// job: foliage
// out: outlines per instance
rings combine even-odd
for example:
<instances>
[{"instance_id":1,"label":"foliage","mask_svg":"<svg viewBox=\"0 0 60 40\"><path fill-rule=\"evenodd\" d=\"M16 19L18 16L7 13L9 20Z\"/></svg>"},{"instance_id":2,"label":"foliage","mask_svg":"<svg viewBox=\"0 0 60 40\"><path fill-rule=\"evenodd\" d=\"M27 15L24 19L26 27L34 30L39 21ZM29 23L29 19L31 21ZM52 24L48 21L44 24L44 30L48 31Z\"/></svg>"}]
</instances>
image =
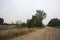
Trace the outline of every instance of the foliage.
<instances>
[{"instance_id":1,"label":"foliage","mask_svg":"<svg viewBox=\"0 0 60 40\"><path fill-rule=\"evenodd\" d=\"M46 19L46 14L43 10L41 11L42 10L37 10L35 15L32 16L32 19L28 19L27 21L27 25L29 28L32 27L42 27L43 25L42 21L45 17Z\"/></svg>"},{"instance_id":2,"label":"foliage","mask_svg":"<svg viewBox=\"0 0 60 40\"><path fill-rule=\"evenodd\" d=\"M39 28L23 28L21 29L10 29L2 31L0 31L0 40L8 40L6 39L10 40L8 39L13 38L19 36L24 35L30 32L35 31Z\"/></svg>"},{"instance_id":3,"label":"foliage","mask_svg":"<svg viewBox=\"0 0 60 40\"><path fill-rule=\"evenodd\" d=\"M54 18L50 20L48 24L48 26L60 26L60 19L56 18Z\"/></svg>"},{"instance_id":4,"label":"foliage","mask_svg":"<svg viewBox=\"0 0 60 40\"><path fill-rule=\"evenodd\" d=\"M22 22L18 20L17 19L16 24L17 28L22 28L27 26L25 22Z\"/></svg>"},{"instance_id":5,"label":"foliage","mask_svg":"<svg viewBox=\"0 0 60 40\"><path fill-rule=\"evenodd\" d=\"M37 10L35 15L37 18L38 19L42 21L45 17L46 19L46 14L43 10L41 11L42 10Z\"/></svg>"},{"instance_id":6,"label":"foliage","mask_svg":"<svg viewBox=\"0 0 60 40\"><path fill-rule=\"evenodd\" d=\"M2 18L0 18L0 24L3 24L4 23L4 19Z\"/></svg>"},{"instance_id":7,"label":"foliage","mask_svg":"<svg viewBox=\"0 0 60 40\"><path fill-rule=\"evenodd\" d=\"M18 20L16 21L16 25L17 27L15 28L21 28L21 24L20 26L21 22L22 21Z\"/></svg>"},{"instance_id":8,"label":"foliage","mask_svg":"<svg viewBox=\"0 0 60 40\"><path fill-rule=\"evenodd\" d=\"M26 23L22 23L20 24L22 28L27 26Z\"/></svg>"}]
</instances>

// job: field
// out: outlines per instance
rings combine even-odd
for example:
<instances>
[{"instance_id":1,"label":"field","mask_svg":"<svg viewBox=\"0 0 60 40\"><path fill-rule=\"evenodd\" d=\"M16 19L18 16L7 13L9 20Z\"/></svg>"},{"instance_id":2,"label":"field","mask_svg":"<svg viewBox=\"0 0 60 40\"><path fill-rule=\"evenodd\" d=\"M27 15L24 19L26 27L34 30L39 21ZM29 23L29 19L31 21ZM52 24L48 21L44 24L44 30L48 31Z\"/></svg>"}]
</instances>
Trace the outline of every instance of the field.
<instances>
[{"instance_id":1,"label":"field","mask_svg":"<svg viewBox=\"0 0 60 40\"><path fill-rule=\"evenodd\" d=\"M36 28L38 27L30 28L26 28L28 27L22 28L16 28L16 26L14 25L0 25L1 28L0 33L0 40L60 40L60 27L50 27L46 26L45 28ZM4 26L5 26L5 27L4 28ZM25 34L26 34L26 35L25 36Z\"/></svg>"},{"instance_id":2,"label":"field","mask_svg":"<svg viewBox=\"0 0 60 40\"><path fill-rule=\"evenodd\" d=\"M0 31L0 40L6 40L12 38L23 35L31 32L37 30L37 28L13 28L9 29Z\"/></svg>"},{"instance_id":3,"label":"field","mask_svg":"<svg viewBox=\"0 0 60 40\"><path fill-rule=\"evenodd\" d=\"M0 25L0 31L2 30L13 29L11 28L16 28L16 25L12 25L8 24L10 25Z\"/></svg>"}]
</instances>

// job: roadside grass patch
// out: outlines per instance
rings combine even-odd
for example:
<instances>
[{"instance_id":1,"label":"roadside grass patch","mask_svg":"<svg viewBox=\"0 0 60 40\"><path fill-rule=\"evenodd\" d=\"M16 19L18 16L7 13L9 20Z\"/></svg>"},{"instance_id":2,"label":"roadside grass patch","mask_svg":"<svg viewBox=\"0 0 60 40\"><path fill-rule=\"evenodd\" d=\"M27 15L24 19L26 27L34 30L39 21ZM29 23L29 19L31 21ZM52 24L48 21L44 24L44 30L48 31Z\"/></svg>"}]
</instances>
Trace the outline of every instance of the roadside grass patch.
<instances>
[{"instance_id":1,"label":"roadside grass patch","mask_svg":"<svg viewBox=\"0 0 60 40\"><path fill-rule=\"evenodd\" d=\"M2 31L0 31L0 40L6 40L12 38L23 35L33 31L35 31L39 28L24 28L18 29L14 28L16 29L10 29Z\"/></svg>"}]
</instances>

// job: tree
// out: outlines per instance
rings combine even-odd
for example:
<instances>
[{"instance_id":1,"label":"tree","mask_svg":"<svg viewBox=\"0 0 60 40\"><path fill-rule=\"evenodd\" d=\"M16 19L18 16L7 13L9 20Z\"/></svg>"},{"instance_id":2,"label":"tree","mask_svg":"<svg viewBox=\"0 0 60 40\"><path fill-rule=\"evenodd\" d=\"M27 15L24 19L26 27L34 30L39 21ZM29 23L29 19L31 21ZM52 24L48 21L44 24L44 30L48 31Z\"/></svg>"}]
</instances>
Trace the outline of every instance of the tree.
<instances>
[{"instance_id":1,"label":"tree","mask_svg":"<svg viewBox=\"0 0 60 40\"><path fill-rule=\"evenodd\" d=\"M24 22L20 24L22 28L25 27L26 27L26 22L25 24Z\"/></svg>"},{"instance_id":2,"label":"tree","mask_svg":"<svg viewBox=\"0 0 60 40\"><path fill-rule=\"evenodd\" d=\"M21 28L21 25L19 24L23 23L19 20L17 20L16 23L17 28Z\"/></svg>"},{"instance_id":3,"label":"tree","mask_svg":"<svg viewBox=\"0 0 60 40\"><path fill-rule=\"evenodd\" d=\"M4 19L2 18L0 18L0 24L3 24L4 23Z\"/></svg>"},{"instance_id":4,"label":"tree","mask_svg":"<svg viewBox=\"0 0 60 40\"><path fill-rule=\"evenodd\" d=\"M42 10L37 10L35 15L37 20L37 26L43 26L42 20L46 18L47 14Z\"/></svg>"},{"instance_id":5,"label":"tree","mask_svg":"<svg viewBox=\"0 0 60 40\"><path fill-rule=\"evenodd\" d=\"M31 19L27 20L27 23L28 27L42 27L43 25L42 21L45 17L46 19L46 14L43 10L41 11L42 10L37 10L35 15L33 15Z\"/></svg>"},{"instance_id":6,"label":"tree","mask_svg":"<svg viewBox=\"0 0 60 40\"><path fill-rule=\"evenodd\" d=\"M41 11L42 10L37 10L35 15L37 18L38 19L41 21L46 18L46 14L47 15L43 10Z\"/></svg>"},{"instance_id":7,"label":"tree","mask_svg":"<svg viewBox=\"0 0 60 40\"><path fill-rule=\"evenodd\" d=\"M31 25L33 25L31 20L28 19L27 22L27 27L29 28L33 26Z\"/></svg>"},{"instance_id":8,"label":"tree","mask_svg":"<svg viewBox=\"0 0 60 40\"><path fill-rule=\"evenodd\" d=\"M60 19L56 18L54 18L50 20L48 24L48 26L60 26Z\"/></svg>"}]
</instances>

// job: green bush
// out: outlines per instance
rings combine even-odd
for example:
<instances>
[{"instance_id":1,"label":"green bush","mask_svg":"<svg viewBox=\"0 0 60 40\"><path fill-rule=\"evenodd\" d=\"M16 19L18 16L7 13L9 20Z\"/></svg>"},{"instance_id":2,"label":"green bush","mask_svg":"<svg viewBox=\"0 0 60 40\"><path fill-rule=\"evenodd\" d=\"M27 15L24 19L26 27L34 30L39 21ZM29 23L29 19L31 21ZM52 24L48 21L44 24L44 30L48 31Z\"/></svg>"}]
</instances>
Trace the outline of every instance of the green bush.
<instances>
[{"instance_id":1,"label":"green bush","mask_svg":"<svg viewBox=\"0 0 60 40\"><path fill-rule=\"evenodd\" d=\"M48 26L56 27L60 26L60 19L56 18L54 18L50 20L48 24Z\"/></svg>"}]
</instances>

